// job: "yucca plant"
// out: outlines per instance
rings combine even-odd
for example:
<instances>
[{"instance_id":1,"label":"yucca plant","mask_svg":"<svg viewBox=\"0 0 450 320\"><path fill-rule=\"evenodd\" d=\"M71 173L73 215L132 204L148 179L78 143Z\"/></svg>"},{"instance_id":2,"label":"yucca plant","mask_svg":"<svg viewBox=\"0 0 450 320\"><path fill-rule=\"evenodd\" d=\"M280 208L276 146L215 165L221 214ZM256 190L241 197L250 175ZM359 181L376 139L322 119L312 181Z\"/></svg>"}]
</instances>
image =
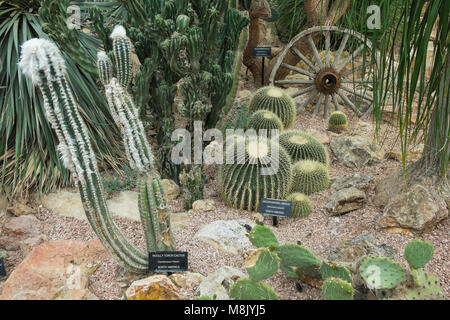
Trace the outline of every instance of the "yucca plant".
<instances>
[{"instance_id":1,"label":"yucca plant","mask_svg":"<svg viewBox=\"0 0 450 320\"><path fill-rule=\"evenodd\" d=\"M42 22L36 13L40 6L40 1L6 1L0 1L0 53L1 57L0 74L0 193L5 193L11 197L23 195L35 191L47 193L60 187L72 185L72 179L69 172L63 167L56 151L56 136L45 119L43 102L30 80L24 77L18 70L16 62L19 58L21 44L34 37L47 38L41 27ZM89 73L79 67L70 56L63 54L67 66L68 80L79 101L80 111L87 124L99 162L104 167L112 167L120 171L120 163L124 156L115 145L120 144L120 134L107 110L107 103L98 90L96 83ZM91 47L94 52L97 41L87 35L82 36L83 47Z\"/></svg>"}]
</instances>

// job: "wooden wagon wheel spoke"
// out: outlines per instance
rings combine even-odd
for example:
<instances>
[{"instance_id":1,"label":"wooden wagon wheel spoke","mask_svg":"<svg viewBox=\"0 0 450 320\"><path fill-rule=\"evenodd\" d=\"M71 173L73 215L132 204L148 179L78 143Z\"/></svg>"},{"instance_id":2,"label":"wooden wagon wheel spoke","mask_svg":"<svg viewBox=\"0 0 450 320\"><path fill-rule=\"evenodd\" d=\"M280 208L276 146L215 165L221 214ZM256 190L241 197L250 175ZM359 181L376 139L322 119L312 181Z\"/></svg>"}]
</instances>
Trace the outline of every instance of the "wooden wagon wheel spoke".
<instances>
[{"instance_id":1,"label":"wooden wagon wheel spoke","mask_svg":"<svg viewBox=\"0 0 450 320\"><path fill-rule=\"evenodd\" d=\"M278 84L313 84L314 82L314 80L302 79L298 79L294 80L276 80L275 83Z\"/></svg>"},{"instance_id":2,"label":"wooden wagon wheel spoke","mask_svg":"<svg viewBox=\"0 0 450 320\"><path fill-rule=\"evenodd\" d=\"M337 93L348 106L357 114L359 114L359 112L357 108L348 98L343 92L342 90L338 90Z\"/></svg>"},{"instance_id":3,"label":"wooden wagon wheel spoke","mask_svg":"<svg viewBox=\"0 0 450 320\"><path fill-rule=\"evenodd\" d=\"M373 102L373 96L362 93L354 89L353 90L344 86L342 86L341 89L348 92L360 97L370 102Z\"/></svg>"},{"instance_id":4,"label":"wooden wagon wheel spoke","mask_svg":"<svg viewBox=\"0 0 450 320\"><path fill-rule=\"evenodd\" d=\"M320 108L320 104L321 105L325 95L321 93L317 102L312 116L315 117L317 114Z\"/></svg>"},{"instance_id":5,"label":"wooden wagon wheel spoke","mask_svg":"<svg viewBox=\"0 0 450 320\"><path fill-rule=\"evenodd\" d=\"M313 89L315 90L309 95L307 99L302 102L298 107L297 109L297 113L302 112L304 108L308 105L319 95L319 91L317 89Z\"/></svg>"},{"instance_id":6,"label":"wooden wagon wheel spoke","mask_svg":"<svg viewBox=\"0 0 450 320\"><path fill-rule=\"evenodd\" d=\"M337 95L336 93L332 95L333 105L334 103L335 109L336 111L340 111L341 109L337 100Z\"/></svg>"},{"instance_id":7,"label":"wooden wagon wheel spoke","mask_svg":"<svg viewBox=\"0 0 450 320\"><path fill-rule=\"evenodd\" d=\"M288 69L300 74L310 77L312 79L316 78L315 77L315 75L307 71L294 66L293 66L283 63L281 66Z\"/></svg>"},{"instance_id":8,"label":"wooden wagon wheel spoke","mask_svg":"<svg viewBox=\"0 0 450 320\"><path fill-rule=\"evenodd\" d=\"M292 98L295 98L299 96L314 90L316 90L316 87L314 86L309 86L309 87L302 89L291 95Z\"/></svg>"},{"instance_id":9,"label":"wooden wagon wheel spoke","mask_svg":"<svg viewBox=\"0 0 450 320\"><path fill-rule=\"evenodd\" d=\"M310 34L309 36L308 34L307 39L310 46L316 61L319 66L320 69L323 69L324 67L320 58L316 45L315 45L313 40Z\"/></svg>"},{"instance_id":10,"label":"wooden wagon wheel spoke","mask_svg":"<svg viewBox=\"0 0 450 320\"><path fill-rule=\"evenodd\" d=\"M372 43L363 35L354 31L333 26L317 26L303 31L294 37L278 56L269 78L271 85L277 85L287 87L294 87L303 86L290 96L294 98L304 95L298 103L297 113L312 105L314 116L323 110L323 116L328 117L332 104L336 110L341 110L338 100L338 96L343 100L342 104L347 106L360 116L359 104L363 103L365 115L367 114L366 105L368 104L367 110L372 110L373 100L373 90L370 85L374 82L374 70L379 69L379 60L377 54L367 62L366 52L372 52ZM276 79L277 73L281 67L290 70L290 79ZM300 58L288 64L285 59L290 52ZM307 53L299 51L304 47L298 44L307 44ZM298 67L298 61L302 61L308 67ZM336 43L336 39L341 42Z\"/></svg>"},{"instance_id":11,"label":"wooden wagon wheel spoke","mask_svg":"<svg viewBox=\"0 0 450 320\"><path fill-rule=\"evenodd\" d=\"M341 72L344 67L354 60L356 56L362 52L365 47L365 44L363 44L357 48L344 62L343 64L342 64L338 67L336 69L337 72Z\"/></svg>"},{"instance_id":12,"label":"wooden wagon wheel spoke","mask_svg":"<svg viewBox=\"0 0 450 320\"><path fill-rule=\"evenodd\" d=\"M290 48L302 61L310 67L313 71L317 73L319 70L310 60L299 51L296 47L291 47L293 48Z\"/></svg>"},{"instance_id":13,"label":"wooden wagon wheel spoke","mask_svg":"<svg viewBox=\"0 0 450 320\"><path fill-rule=\"evenodd\" d=\"M333 63L332 68L336 68L336 65L338 61L339 61L342 54L344 50L346 45L349 38L349 33L345 34L340 46L336 55Z\"/></svg>"}]
</instances>

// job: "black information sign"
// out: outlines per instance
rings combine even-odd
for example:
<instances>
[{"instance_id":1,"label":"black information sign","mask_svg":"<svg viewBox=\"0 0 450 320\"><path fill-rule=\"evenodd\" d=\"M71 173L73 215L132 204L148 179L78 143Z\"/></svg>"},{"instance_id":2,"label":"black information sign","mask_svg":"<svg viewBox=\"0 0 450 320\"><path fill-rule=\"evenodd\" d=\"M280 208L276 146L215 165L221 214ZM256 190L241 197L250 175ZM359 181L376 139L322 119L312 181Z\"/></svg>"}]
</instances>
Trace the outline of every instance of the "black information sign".
<instances>
[{"instance_id":1,"label":"black information sign","mask_svg":"<svg viewBox=\"0 0 450 320\"><path fill-rule=\"evenodd\" d=\"M4 277L6 276L6 272L4 264L3 258L0 258L0 278Z\"/></svg>"},{"instance_id":2,"label":"black information sign","mask_svg":"<svg viewBox=\"0 0 450 320\"><path fill-rule=\"evenodd\" d=\"M159 272L161 273L166 272L174 273L172 272L180 272L188 270L188 252L162 251L164 252L149 252L149 272Z\"/></svg>"},{"instance_id":3,"label":"black information sign","mask_svg":"<svg viewBox=\"0 0 450 320\"><path fill-rule=\"evenodd\" d=\"M258 57L270 57L271 55L271 47L254 47L253 50L253 56Z\"/></svg>"},{"instance_id":4,"label":"black information sign","mask_svg":"<svg viewBox=\"0 0 450 320\"><path fill-rule=\"evenodd\" d=\"M291 217L292 213L292 202L283 200L271 199L262 198L259 208L259 212L262 214L273 216L282 217Z\"/></svg>"}]
</instances>

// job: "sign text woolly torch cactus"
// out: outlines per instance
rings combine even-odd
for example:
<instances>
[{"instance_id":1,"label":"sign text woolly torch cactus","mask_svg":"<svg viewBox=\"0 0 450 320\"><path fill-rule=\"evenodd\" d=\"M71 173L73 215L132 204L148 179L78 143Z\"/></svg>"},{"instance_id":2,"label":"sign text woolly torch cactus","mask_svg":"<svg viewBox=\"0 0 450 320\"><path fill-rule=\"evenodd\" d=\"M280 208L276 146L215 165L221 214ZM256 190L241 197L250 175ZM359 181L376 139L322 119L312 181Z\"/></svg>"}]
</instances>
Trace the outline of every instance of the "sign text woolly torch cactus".
<instances>
[{"instance_id":1,"label":"sign text woolly torch cactus","mask_svg":"<svg viewBox=\"0 0 450 320\"><path fill-rule=\"evenodd\" d=\"M57 135L59 140L58 150L60 151L64 164L72 173L78 186L87 218L99 239L111 255L129 271L143 273L148 270L148 254L137 248L126 239L112 219L106 203L104 190L97 166L96 160L84 122L78 110L77 104L66 79L64 61L58 49L52 42L42 39L33 39L24 43L22 47L20 66L23 72L32 79L33 83L39 86L44 99L46 115ZM128 127L122 127L125 142L128 143L129 153L133 154L133 160L141 174L141 197L139 205L141 217L147 241L148 251L173 250L174 246L164 194L158 174L153 170L151 150L142 132L142 126L130 107ZM127 94L117 97L123 103L117 105L119 115L125 112ZM134 128L131 134L126 131L130 126Z\"/></svg>"}]
</instances>

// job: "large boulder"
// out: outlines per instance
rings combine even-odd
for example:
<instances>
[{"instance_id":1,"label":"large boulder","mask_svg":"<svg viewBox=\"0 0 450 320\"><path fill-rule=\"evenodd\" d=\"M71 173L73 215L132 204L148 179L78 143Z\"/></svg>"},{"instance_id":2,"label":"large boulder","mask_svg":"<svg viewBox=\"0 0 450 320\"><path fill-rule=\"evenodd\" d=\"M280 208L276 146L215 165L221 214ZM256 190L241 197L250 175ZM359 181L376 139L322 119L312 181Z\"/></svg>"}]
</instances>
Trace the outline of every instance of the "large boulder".
<instances>
[{"instance_id":1,"label":"large boulder","mask_svg":"<svg viewBox=\"0 0 450 320\"><path fill-rule=\"evenodd\" d=\"M28 249L24 251L29 251L30 248L38 245L47 240L45 235L43 235L43 225L34 215L26 215L24 216L10 218L4 223L2 231L0 234L0 249L3 249L7 251L11 251L20 250L22 245Z\"/></svg>"},{"instance_id":2,"label":"large boulder","mask_svg":"<svg viewBox=\"0 0 450 320\"><path fill-rule=\"evenodd\" d=\"M417 184L409 188L409 192L400 193L396 195L389 201L376 225L380 228L400 231L404 229L411 232L420 234L428 232L432 230L436 224L448 217L448 211L447 204L442 197L435 193L431 190L419 184Z\"/></svg>"},{"instance_id":3,"label":"large boulder","mask_svg":"<svg viewBox=\"0 0 450 320\"><path fill-rule=\"evenodd\" d=\"M331 140L330 145L332 151L336 157L339 163L347 167L352 168L361 168L366 166L371 165L379 161L379 160L374 151L371 141L367 137L358 135L340 135L335 137Z\"/></svg>"},{"instance_id":4,"label":"large boulder","mask_svg":"<svg viewBox=\"0 0 450 320\"><path fill-rule=\"evenodd\" d=\"M182 300L183 296L180 294L179 289L175 285L167 276L163 275L155 275L150 277L133 282L126 292L126 296L128 300Z\"/></svg>"},{"instance_id":5,"label":"large boulder","mask_svg":"<svg viewBox=\"0 0 450 320\"><path fill-rule=\"evenodd\" d=\"M60 240L61 241L46 242L33 249L27 257L17 266L3 286L3 290L0 296L0 300L67 300L96 299L95 295L90 292L88 288L88 276L94 272L102 259L107 259L110 257L98 240L84 241Z\"/></svg>"},{"instance_id":6,"label":"large boulder","mask_svg":"<svg viewBox=\"0 0 450 320\"><path fill-rule=\"evenodd\" d=\"M349 174L341 176L336 177L332 179L330 188L335 191L338 191L344 189L353 187L362 190L367 190L370 185L372 181L372 176L360 173L353 174Z\"/></svg>"},{"instance_id":7,"label":"large boulder","mask_svg":"<svg viewBox=\"0 0 450 320\"><path fill-rule=\"evenodd\" d=\"M366 201L366 197L365 192L353 187L342 189L331 195L330 200L326 203L325 208L330 215L340 215L359 209L363 207Z\"/></svg>"},{"instance_id":8,"label":"large boulder","mask_svg":"<svg viewBox=\"0 0 450 320\"><path fill-rule=\"evenodd\" d=\"M249 277L244 273L236 268L225 266L218 269L212 273L207 276L200 284L196 292L196 295L201 296L206 296L211 298L216 297L216 300L230 300L229 294L232 286L239 278L244 278Z\"/></svg>"},{"instance_id":9,"label":"large boulder","mask_svg":"<svg viewBox=\"0 0 450 320\"><path fill-rule=\"evenodd\" d=\"M247 251L252 245L248 238L248 231L246 226L254 227L255 223L246 219L240 219L238 220L228 220L230 221L219 220L204 226L195 234L195 238L199 239L218 248L223 251L232 254L239 254Z\"/></svg>"}]
</instances>

